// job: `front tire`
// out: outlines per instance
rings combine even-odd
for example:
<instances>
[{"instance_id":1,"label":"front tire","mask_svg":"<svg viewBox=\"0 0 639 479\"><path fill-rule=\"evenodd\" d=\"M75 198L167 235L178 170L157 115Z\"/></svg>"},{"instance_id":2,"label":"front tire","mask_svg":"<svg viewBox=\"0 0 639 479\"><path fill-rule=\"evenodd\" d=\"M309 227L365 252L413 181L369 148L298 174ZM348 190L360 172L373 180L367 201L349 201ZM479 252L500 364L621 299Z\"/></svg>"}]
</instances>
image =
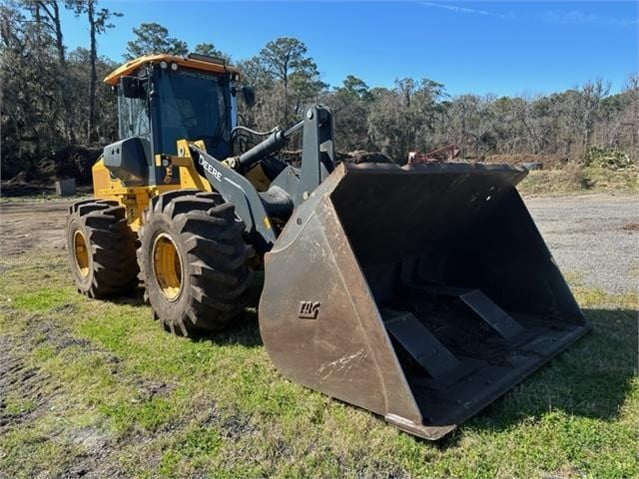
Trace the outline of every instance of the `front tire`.
<instances>
[{"instance_id":1,"label":"front tire","mask_svg":"<svg viewBox=\"0 0 639 479\"><path fill-rule=\"evenodd\" d=\"M105 298L133 292L138 283L138 268L136 260L136 236L128 225L125 216L125 208L114 201L98 200L85 200L73 204L70 208L66 227L67 239L67 250L74 281L79 292L93 298Z\"/></svg>"},{"instance_id":2,"label":"front tire","mask_svg":"<svg viewBox=\"0 0 639 479\"><path fill-rule=\"evenodd\" d=\"M145 297L150 303L154 316L171 332L185 336L191 336L210 331L218 331L226 327L246 306L253 275L248 263L252 250L243 240L243 224L236 219L233 206L224 202L219 194L184 190L166 193L154 198L145 213L144 225L139 232L141 244L138 250L138 260L145 284Z\"/></svg>"}]
</instances>

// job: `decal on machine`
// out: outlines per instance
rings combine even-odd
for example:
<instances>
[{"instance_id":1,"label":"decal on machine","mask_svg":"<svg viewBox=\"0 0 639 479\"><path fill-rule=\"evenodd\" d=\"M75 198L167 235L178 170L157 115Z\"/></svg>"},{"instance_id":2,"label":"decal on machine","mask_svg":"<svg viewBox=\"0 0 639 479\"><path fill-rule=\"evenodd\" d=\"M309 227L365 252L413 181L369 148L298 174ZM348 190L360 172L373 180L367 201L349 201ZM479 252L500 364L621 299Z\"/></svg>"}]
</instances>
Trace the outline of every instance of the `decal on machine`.
<instances>
[{"instance_id":1,"label":"decal on machine","mask_svg":"<svg viewBox=\"0 0 639 479\"><path fill-rule=\"evenodd\" d=\"M320 302L308 301L300 301L298 316L301 319L317 319L319 312L320 306Z\"/></svg>"},{"instance_id":2,"label":"decal on machine","mask_svg":"<svg viewBox=\"0 0 639 479\"><path fill-rule=\"evenodd\" d=\"M200 155L198 160L200 165L218 181L222 181L222 173L207 161L204 159L202 155Z\"/></svg>"}]
</instances>

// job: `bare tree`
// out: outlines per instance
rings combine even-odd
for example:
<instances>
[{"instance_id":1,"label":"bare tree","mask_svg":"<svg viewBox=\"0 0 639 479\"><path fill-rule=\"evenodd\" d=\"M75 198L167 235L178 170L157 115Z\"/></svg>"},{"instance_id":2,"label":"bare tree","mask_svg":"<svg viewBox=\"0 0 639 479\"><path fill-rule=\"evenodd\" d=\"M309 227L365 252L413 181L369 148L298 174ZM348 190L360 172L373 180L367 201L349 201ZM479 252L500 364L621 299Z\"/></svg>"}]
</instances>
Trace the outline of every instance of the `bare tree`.
<instances>
[{"instance_id":1,"label":"bare tree","mask_svg":"<svg viewBox=\"0 0 639 479\"><path fill-rule=\"evenodd\" d=\"M582 118L581 122L582 136L582 146L587 149L592 143L592 136L594 129L594 125L599 118L601 102L609 93L611 85L610 82L605 82L602 78L598 78L593 82L586 82L579 91L580 95L578 105Z\"/></svg>"}]
</instances>

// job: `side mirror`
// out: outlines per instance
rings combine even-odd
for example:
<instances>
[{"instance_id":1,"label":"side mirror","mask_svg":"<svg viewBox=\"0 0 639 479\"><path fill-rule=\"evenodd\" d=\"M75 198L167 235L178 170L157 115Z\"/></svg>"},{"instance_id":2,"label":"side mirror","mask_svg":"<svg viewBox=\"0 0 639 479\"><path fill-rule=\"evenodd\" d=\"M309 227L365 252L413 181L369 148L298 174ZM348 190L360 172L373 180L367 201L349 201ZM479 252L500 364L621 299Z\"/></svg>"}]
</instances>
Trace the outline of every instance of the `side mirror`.
<instances>
[{"instance_id":1,"label":"side mirror","mask_svg":"<svg viewBox=\"0 0 639 479\"><path fill-rule=\"evenodd\" d=\"M146 98L146 92L143 83L140 78L131 76L122 76L120 79L120 85L119 85L124 97L129 98Z\"/></svg>"},{"instance_id":2,"label":"side mirror","mask_svg":"<svg viewBox=\"0 0 639 479\"><path fill-rule=\"evenodd\" d=\"M244 101L248 108L250 108L255 105L255 93L253 88L252 87L244 86L241 90Z\"/></svg>"}]
</instances>

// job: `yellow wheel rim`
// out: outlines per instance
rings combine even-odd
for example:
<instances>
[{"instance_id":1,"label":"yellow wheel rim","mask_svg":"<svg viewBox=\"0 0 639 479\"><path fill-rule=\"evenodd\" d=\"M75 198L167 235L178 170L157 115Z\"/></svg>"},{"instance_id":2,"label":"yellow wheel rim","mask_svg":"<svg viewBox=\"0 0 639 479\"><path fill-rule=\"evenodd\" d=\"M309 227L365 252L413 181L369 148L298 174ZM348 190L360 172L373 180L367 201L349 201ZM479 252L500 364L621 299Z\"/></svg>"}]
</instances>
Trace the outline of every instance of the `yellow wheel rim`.
<instances>
[{"instance_id":1,"label":"yellow wheel rim","mask_svg":"<svg viewBox=\"0 0 639 479\"><path fill-rule=\"evenodd\" d=\"M83 234L80 230L76 230L74 234L74 256L77 268L83 278L88 277L89 273L89 261L88 242Z\"/></svg>"},{"instance_id":2,"label":"yellow wheel rim","mask_svg":"<svg viewBox=\"0 0 639 479\"><path fill-rule=\"evenodd\" d=\"M153 247L153 262L154 272L161 292L166 299L170 301L174 301L179 297L182 287L182 267L180 255L172 239L167 235L163 233L155 239Z\"/></svg>"}]
</instances>

